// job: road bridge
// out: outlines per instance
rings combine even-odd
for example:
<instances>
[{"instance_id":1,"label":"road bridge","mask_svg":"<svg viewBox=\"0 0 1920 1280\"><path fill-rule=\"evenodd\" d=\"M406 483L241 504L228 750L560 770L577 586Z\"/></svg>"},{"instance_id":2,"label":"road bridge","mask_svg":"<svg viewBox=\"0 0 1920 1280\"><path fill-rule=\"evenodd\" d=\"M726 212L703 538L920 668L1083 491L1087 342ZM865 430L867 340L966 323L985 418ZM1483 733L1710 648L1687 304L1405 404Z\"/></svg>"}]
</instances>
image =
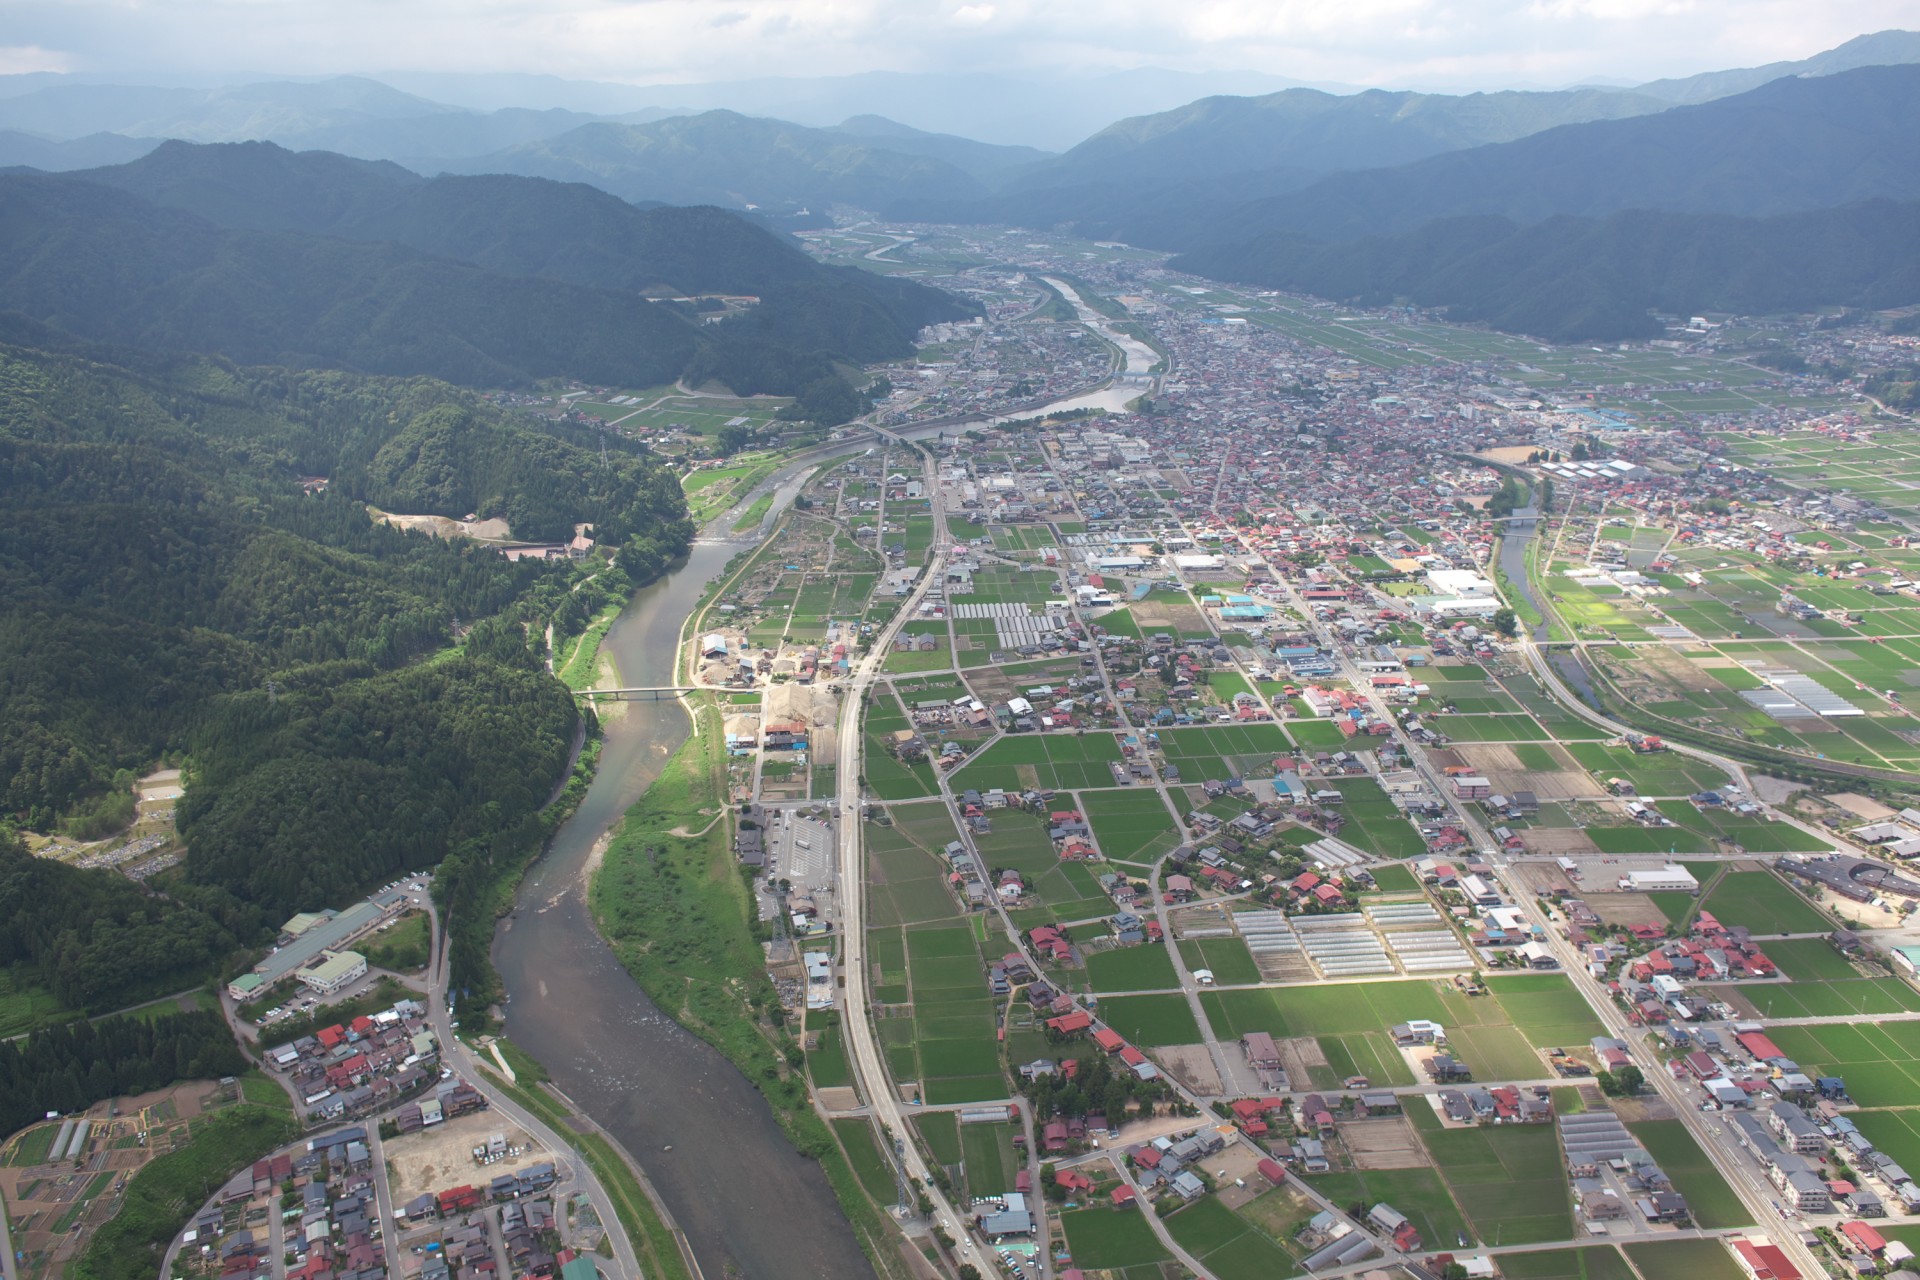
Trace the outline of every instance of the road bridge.
<instances>
[{"instance_id":1,"label":"road bridge","mask_svg":"<svg viewBox=\"0 0 1920 1280\"><path fill-rule=\"evenodd\" d=\"M635 700L657 701L677 698L692 693L702 691L700 686L637 686L633 687L601 688L575 691L575 696L585 698L591 701L610 700L616 701Z\"/></svg>"}]
</instances>

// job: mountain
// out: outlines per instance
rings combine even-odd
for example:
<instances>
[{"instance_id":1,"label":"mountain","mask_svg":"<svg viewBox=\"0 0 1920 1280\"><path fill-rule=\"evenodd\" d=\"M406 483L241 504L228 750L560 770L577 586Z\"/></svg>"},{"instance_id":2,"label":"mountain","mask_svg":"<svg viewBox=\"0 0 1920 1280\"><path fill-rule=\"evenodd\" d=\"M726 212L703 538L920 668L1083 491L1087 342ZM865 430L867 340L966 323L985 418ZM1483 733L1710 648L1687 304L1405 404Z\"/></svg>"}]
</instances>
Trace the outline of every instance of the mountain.
<instances>
[{"instance_id":1,"label":"mountain","mask_svg":"<svg viewBox=\"0 0 1920 1280\"><path fill-rule=\"evenodd\" d=\"M202 147L170 142L137 162L76 175L237 230L301 232L395 244L511 276L532 276L599 291L676 295L721 293L759 296L762 304L720 331L834 359L862 362L908 357L920 327L973 314L971 305L915 282L819 264L791 241L738 216L712 207L637 208L593 186L506 175L421 177L395 165L315 152L294 153L265 142Z\"/></svg>"},{"instance_id":2,"label":"mountain","mask_svg":"<svg viewBox=\"0 0 1920 1280\"><path fill-rule=\"evenodd\" d=\"M1652 314L1803 312L1839 305L1880 309L1920 303L1920 202L1877 201L1753 220L1731 216L1628 210L1597 219L1557 216L1525 227L1492 216L1440 219L1396 236L1327 243L1284 232L1176 256L1169 265L1195 274L1297 291L1361 305L1384 305L1400 300L1444 310L1448 317L1562 343L1656 337L1663 326Z\"/></svg>"},{"instance_id":3,"label":"mountain","mask_svg":"<svg viewBox=\"0 0 1920 1280\"><path fill-rule=\"evenodd\" d=\"M1102 182L1172 184L1275 168L1321 173L1395 165L1450 151L1518 138L1563 124L1618 118L1664 110L1669 104L1649 96L1594 89L1553 92L1507 92L1458 96L1373 90L1341 96L1310 89L1290 89L1260 97L1208 97L1170 111L1118 121L1056 159L1027 168L1011 186L1024 190Z\"/></svg>"},{"instance_id":4,"label":"mountain","mask_svg":"<svg viewBox=\"0 0 1920 1280\"><path fill-rule=\"evenodd\" d=\"M955 135L925 132L876 115L853 116L824 132L836 133L890 151L940 160L989 185L1009 174L1054 158L1049 152L1030 147L990 144Z\"/></svg>"},{"instance_id":5,"label":"mountain","mask_svg":"<svg viewBox=\"0 0 1920 1280\"><path fill-rule=\"evenodd\" d=\"M288 912L339 903L404 869L443 862L444 892L461 892L496 866L518 866L545 834L538 813L565 770L579 715L536 651L550 619L563 636L684 548L692 533L675 475L636 443L515 414L441 383L234 366L220 361L95 348L14 317L0 317L0 670L0 810L41 830L131 801L131 772L165 755L191 755L192 781L177 818L190 846L184 876L143 911L103 910L104 884L39 904L62 917L22 937L34 965L66 964L65 997L84 1008L116 1007L163 962L113 963L146 953L163 924L179 931L170 963L191 969L224 961L236 935L250 945ZM511 561L487 549L399 532L370 520L364 502L404 512L505 514L528 536L566 535L582 520L620 557L576 592L566 567ZM479 955L455 963L479 981L493 913L473 910ZM301 475L331 477L324 494L303 494Z\"/></svg>"},{"instance_id":6,"label":"mountain","mask_svg":"<svg viewBox=\"0 0 1920 1280\"><path fill-rule=\"evenodd\" d=\"M1710 72L1685 78L1658 80L1638 86L1635 92L1675 103L1696 103L1742 93L1783 77L1828 75L1865 66L1920 63L1920 32L1889 30L1860 36L1805 60L1772 63L1760 67Z\"/></svg>"},{"instance_id":7,"label":"mountain","mask_svg":"<svg viewBox=\"0 0 1920 1280\"><path fill-rule=\"evenodd\" d=\"M67 140L53 140L15 130L0 130L0 168L26 167L46 172L59 172L121 163L135 159L159 145L159 139L130 137L114 133L98 133Z\"/></svg>"},{"instance_id":8,"label":"mountain","mask_svg":"<svg viewBox=\"0 0 1920 1280\"><path fill-rule=\"evenodd\" d=\"M97 133L206 142L272 140L297 149L335 150L366 158L397 159L418 156L446 158L477 155L558 135L600 118L592 114L560 109L506 109L483 114L424 99L362 77L338 77L317 82L273 81L208 90L59 83L0 100L0 127L56 140L69 140Z\"/></svg>"},{"instance_id":9,"label":"mountain","mask_svg":"<svg viewBox=\"0 0 1920 1280\"><path fill-rule=\"evenodd\" d=\"M1597 217L1630 207L1761 216L1881 198L1920 199L1920 66L1865 67L1818 78L1780 80L1738 96L1643 117L1560 126L1522 139L1439 155L1407 165L1331 175L1298 191L1244 204L1187 233L1174 248L1242 242L1280 231L1333 240L1404 232L1435 218L1490 214L1525 224L1561 214Z\"/></svg>"},{"instance_id":10,"label":"mountain","mask_svg":"<svg viewBox=\"0 0 1920 1280\"><path fill-rule=\"evenodd\" d=\"M826 77L772 77L737 81L639 86L586 85L538 77L450 76L415 73L381 73L382 80L436 99L478 108L558 105L617 113L646 105L686 114L725 109L824 129L851 117L877 115L917 129L995 143L1058 150L1072 145L1123 116L1169 109L1210 93L1265 94L1302 82L1259 72L1190 73L1157 68L1140 68L1119 72L1084 74L1056 71L993 74L872 72ZM1342 86L1322 84L1314 86L1340 92Z\"/></svg>"},{"instance_id":11,"label":"mountain","mask_svg":"<svg viewBox=\"0 0 1920 1280\"><path fill-rule=\"evenodd\" d=\"M685 318L636 296L527 277L504 276L400 246L286 232L233 231L89 182L12 174L0 178L0 305L90 339L139 347L214 352L243 363L336 367L374 373L423 374L469 385L518 386L546 377L576 378L602 384L650 386L684 374L712 342Z\"/></svg>"},{"instance_id":12,"label":"mountain","mask_svg":"<svg viewBox=\"0 0 1920 1280\"><path fill-rule=\"evenodd\" d=\"M966 201L986 194L980 182L948 161L889 149L838 133L720 110L642 124L591 123L553 138L446 164L448 172L505 173L592 184L627 200L656 200L676 204L846 206L880 210L906 194L934 201Z\"/></svg>"}]
</instances>

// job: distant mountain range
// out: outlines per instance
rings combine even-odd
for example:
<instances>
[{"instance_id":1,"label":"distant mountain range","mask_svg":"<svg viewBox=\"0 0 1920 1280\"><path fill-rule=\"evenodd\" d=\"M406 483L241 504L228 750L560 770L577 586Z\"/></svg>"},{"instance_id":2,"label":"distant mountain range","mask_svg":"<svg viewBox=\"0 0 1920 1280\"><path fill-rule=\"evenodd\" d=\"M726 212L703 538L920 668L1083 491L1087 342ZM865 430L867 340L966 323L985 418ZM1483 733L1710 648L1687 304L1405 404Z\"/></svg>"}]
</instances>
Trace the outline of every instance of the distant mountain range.
<instances>
[{"instance_id":1,"label":"distant mountain range","mask_svg":"<svg viewBox=\"0 0 1920 1280\"><path fill-rule=\"evenodd\" d=\"M1177 230L1188 250L1171 264L1200 274L1376 303L1402 298L1507 328L1562 340L1641 336L1657 330L1648 310L1767 312L1841 304L1886 307L1919 301L1920 66L1862 68L1820 78L1778 80L1731 98L1633 119L1571 125L1511 142L1450 153L1403 166L1337 174L1296 190L1194 218Z\"/></svg>"},{"instance_id":2,"label":"distant mountain range","mask_svg":"<svg viewBox=\"0 0 1920 1280\"><path fill-rule=\"evenodd\" d=\"M908 281L819 265L791 243L735 215L713 208L640 209L594 189L512 176L423 179L395 165L256 144L199 146L173 141L131 164L60 177L0 175L0 306L93 340L138 347L213 352L244 363L332 366L375 373L424 374L470 385L515 385L555 375L629 386L717 376L740 391L798 394L814 383L839 380L833 365L907 356L920 326L971 313L958 299ZM752 293L762 301L738 320L705 326L676 307L647 301L645 294Z\"/></svg>"},{"instance_id":3,"label":"distant mountain range","mask_svg":"<svg viewBox=\"0 0 1920 1280\"><path fill-rule=\"evenodd\" d=\"M769 300L726 335L822 360L903 351L910 325L955 304L872 275L823 272L793 248L712 211L680 224L664 211L637 222L632 204L718 205L784 228L864 211L898 219L1061 228L1179 252L1187 270L1356 298L1404 297L1540 334L1577 337L1645 330L1647 308L1671 303L1635 271L1567 273L1577 252L1606 263L1642 232L1663 248L1702 243L1712 225L1769 262L1787 228L1836 235L1903 281L1889 231L1920 188L1920 33L1870 34L1807 60L1624 87L1457 95L1286 87L1250 96L1212 96L1108 124L1061 154L925 130L866 113L823 124L819 113L860 102L895 101L915 82L940 102L968 78L870 76L673 87L672 93L524 78L404 78L404 88L364 78L206 88L137 88L33 79L0 83L0 163L69 170L237 233L318 234L407 249L491 273L614 292L754 292ZM1883 298L1836 259L1813 253L1771 293L1744 284L1734 255L1715 253L1667 274L1704 308L1714 299L1821 299ZM264 139L342 153L320 159L276 150L159 148L147 162L111 166L167 138ZM1173 75L1128 73L1146 102L1191 83ZM713 106L771 107L776 88L807 125ZM1496 271L1504 253L1526 268L1468 288L1468 269ZM1031 86L982 103L983 115L1034 99ZM444 92L469 105L450 105L407 89Z\"/></svg>"},{"instance_id":4,"label":"distant mountain range","mask_svg":"<svg viewBox=\"0 0 1920 1280\"><path fill-rule=\"evenodd\" d=\"M1524 227L1498 215L1439 219L1398 235L1330 243L1278 231L1250 242L1199 249L1172 259L1175 269L1377 307L1403 301L1445 310L1451 318L1561 342L1648 338L1662 333L1656 314L1804 312L1827 306L1898 307L1920 301L1920 202L1876 201L1764 218L1628 210L1597 219L1561 215Z\"/></svg>"}]
</instances>

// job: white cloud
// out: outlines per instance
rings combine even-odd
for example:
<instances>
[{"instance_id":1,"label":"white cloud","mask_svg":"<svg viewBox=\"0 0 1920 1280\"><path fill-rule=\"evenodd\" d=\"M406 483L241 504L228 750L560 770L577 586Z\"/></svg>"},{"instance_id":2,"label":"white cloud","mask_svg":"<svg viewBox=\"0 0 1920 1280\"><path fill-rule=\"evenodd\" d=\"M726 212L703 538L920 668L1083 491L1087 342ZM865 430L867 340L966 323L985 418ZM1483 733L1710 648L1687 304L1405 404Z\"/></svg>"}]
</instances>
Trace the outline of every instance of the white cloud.
<instances>
[{"instance_id":1,"label":"white cloud","mask_svg":"<svg viewBox=\"0 0 1920 1280\"><path fill-rule=\"evenodd\" d=\"M641 83L896 71L1067 71L1163 66L1192 71L1254 70L1306 80L1472 87L1571 82L1592 76L1631 80L1803 57L1869 30L1920 26L1920 0L1851 0L1845 5L1789 0L1183 0L661 0L0 0L0 15L17 46L0 52L0 71L72 68L120 73L234 70L317 74L375 69L523 71Z\"/></svg>"},{"instance_id":2,"label":"white cloud","mask_svg":"<svg viewBox=\"0 0 1920 1280\"><path fill-rule=\"evenodd\" d=\"M13 75L40 72L65 72L71 69L71 59L67 54L35 46L0 46L0 75Z\"/></svg>"}]
</instances>

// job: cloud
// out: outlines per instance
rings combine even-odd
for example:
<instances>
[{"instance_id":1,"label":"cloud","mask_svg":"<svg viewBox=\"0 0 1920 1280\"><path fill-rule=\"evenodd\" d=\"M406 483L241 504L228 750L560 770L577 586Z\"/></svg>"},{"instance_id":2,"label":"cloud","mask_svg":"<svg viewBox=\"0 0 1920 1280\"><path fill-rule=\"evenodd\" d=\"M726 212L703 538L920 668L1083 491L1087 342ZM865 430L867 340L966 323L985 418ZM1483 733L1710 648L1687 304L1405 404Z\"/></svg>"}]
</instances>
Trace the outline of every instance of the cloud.
<instances>
[{"instance_id":1,"label":"cloud","mask_svg":"<svg viewBox=\"0 0 1920 1280\"><path fill-rule=\"evenodd\" d=\"M1803 57L1868 30L1920 26L1920 0L1851 0L1846 6L1791 0L1183 0L689 0L0 0L14 47L0 52L0 71L71 69L139 76L187 72L323 74L382 68L447 71L523 71L641 83L903 71L1069 72L1160 66L1195 72L1256 71L1299 79L1387 85L1425 83L1470 87L1572 82L1592 76L1631 80Z\"/></svg>"},{"instance_id":2,"label":"cloud","mask_svg":"<svg viewBox=\"0 0 1920 1280\"><path fill-rule=\"evenodd\" d=\"M70 55L36 46L0 46L0 75L14 75L41 72L66 72L72 69Z\"/></svg>"}]
</instances>

